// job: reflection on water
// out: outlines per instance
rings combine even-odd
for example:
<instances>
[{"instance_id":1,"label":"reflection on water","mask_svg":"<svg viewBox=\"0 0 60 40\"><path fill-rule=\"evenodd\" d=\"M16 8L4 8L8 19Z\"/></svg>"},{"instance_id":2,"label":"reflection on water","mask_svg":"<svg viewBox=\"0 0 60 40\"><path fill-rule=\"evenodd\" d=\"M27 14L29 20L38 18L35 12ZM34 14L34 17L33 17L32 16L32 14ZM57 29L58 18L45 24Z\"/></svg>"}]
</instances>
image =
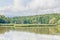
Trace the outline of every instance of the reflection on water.
<instances>
[{"instance_id":1,"label":"reflection on water","mask_svg":"<svg viewBox=\"0 0 60 40\"><path fill-rule=\"evenodd\" d=\"M34 27L30 28L32 27L28 28L30 27L15 27L17 28L9 27L0 27L0 33L3 33L7 31L12 30L22 31L26 31L38 33L44 34L42 33L47 34L49 34L49 29L47 28L42 28L36 27L38 28Z\"/></svg>"},{"instance_id":2,"label":"reflection on water","mask_svg":"<svg viewBox=\"0 0 60 40\"><path fill-rule=\"evenodd\" d=\"M11 30L11 27L0 27L0 34L2 33L6 33L4 32Z\"/></svg>"},{"instance_id":3,"label":"reflection on water","mask_svg":"<svg viewBox=\"0 0 60 40\"><path fill-rule=\"evenodd\" d=\"M58 34L59 32L55 29L57 28L49 27L51 28L43 27L14 27L16 28L12 27L0 27L0 34L8 31L11 30L23 31L32 32L40 34Z\"/></svg>"},{"instance_id":4,"label":"reflection on water","mask_svg":"<svg viewBox=\"0 0 60 40\"><path fill-rule=\"evenodd\" d=\"M3 33L5 34L0 34L0 40L60 40L60 36L54 35L42 35L33 33L20 31L14 31L10 30L10 31Z\"/></svg>"},{"instance_id":5,"label":"reflection on water","mask_svg":"<svg viewBox=\"0 0 60 40\"><path fill-rule=\"evenodd\" d=\"M0 27L0 40L60 40L60 35L43 35L43 34L36 34L36 33L40 33L41 32L41 28L27 28L25 27L25 28L11 28L11 27ZM43 28L44 30L43 31L46 31L46 32L42 32L42 33L48 33L47 30ZM32 32L35 32L35 33L32 33ZM30 33L31 32L31 33Z\"/></svg>"}]
</instances>

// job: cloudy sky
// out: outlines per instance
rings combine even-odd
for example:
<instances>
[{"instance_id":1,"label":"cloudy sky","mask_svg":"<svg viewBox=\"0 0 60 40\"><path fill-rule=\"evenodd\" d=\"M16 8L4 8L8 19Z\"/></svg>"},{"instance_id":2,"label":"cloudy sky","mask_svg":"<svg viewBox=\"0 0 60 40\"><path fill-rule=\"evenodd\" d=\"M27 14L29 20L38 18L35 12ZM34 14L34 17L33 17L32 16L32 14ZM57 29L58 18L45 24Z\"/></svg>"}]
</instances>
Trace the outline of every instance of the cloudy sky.
<instances>
[{"instance_id":1,"label":"cloudy sky","mask_svg":"<svg viewBox=\"0 0 60 40\"><path fill-rule=\"evenodd\" d=\"M35 15L43 14L48 13L60 13L60 0L0 0L0 15L11 16L22 16Z\"/></svg>"}]
</instances>

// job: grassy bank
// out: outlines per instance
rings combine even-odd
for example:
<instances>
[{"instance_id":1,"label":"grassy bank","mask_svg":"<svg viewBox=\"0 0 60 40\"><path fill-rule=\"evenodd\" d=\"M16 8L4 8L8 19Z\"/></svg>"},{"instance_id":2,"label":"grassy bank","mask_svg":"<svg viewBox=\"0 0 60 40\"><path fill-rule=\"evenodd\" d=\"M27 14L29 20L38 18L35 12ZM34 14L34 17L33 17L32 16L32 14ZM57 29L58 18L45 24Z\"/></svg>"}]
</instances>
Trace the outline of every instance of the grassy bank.
<instances>
[{"instance_id":1,"label":"grassy bank","mask_svg":"<svg viewBox=\"0 0 60 40\"><path fill-rule=\"evenodd\" d=\"M32 24L13 24L15 25L7 24L3 24L1 25L0 26L0 33L3 33L10 30L14 30L21 31L25 31L37 33L42 34L60 34L60 25L57 25L53 24L55 25L51 24L41 24L43 25L39 24L34 24L36 25ZM10 25L11 25L11 26L10 27Z\"/></svg>"},{"instance_id":2,"label":"grassy bank","mask_svg":"<svg viewBox=\"0 0 60 40\"><path fill-rule=\"evenodd\" d=\"M49 27L53 27L58 25L56 24L0 24L0 27L47 27L48 26Z\"/></svg>"}]
</instances>

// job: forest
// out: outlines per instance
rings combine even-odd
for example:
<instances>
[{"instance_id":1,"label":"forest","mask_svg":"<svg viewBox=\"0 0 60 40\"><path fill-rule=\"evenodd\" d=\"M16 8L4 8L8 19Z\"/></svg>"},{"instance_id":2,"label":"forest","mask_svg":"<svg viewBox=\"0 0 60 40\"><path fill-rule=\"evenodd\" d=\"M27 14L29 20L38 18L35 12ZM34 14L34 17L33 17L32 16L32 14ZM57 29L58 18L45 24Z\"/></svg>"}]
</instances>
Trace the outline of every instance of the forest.
<instances>
[{"instance_id":1,"label":"forest","mask_svg":"<svg viewBox=\"0 0 60 40\"><path fill-rule=\"evenodd\" d=\"M3 24L60 24L60 13L53 13L49 14L44 14L31 16L23 16L11 17L7 17L3 15L0 15L0 23Z\"/></svg>"}]
</instances>

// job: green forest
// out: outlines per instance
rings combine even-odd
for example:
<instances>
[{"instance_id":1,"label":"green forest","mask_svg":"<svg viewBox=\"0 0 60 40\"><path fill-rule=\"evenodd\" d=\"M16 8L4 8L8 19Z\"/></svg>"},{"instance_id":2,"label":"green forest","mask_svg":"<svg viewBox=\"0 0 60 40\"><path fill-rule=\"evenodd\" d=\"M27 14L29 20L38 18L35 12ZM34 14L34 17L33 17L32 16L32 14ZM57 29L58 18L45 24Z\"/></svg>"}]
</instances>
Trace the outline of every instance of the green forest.
<instances>
[{"instance_id":1,"label":"green forest","mask_svg":"<svg viewBox=\"0 0 60 40\"><path fill-rule=\"evenodd\" d=\"M53 13L55 14L52 13L50 14L44 14L31 16L23 16L11 17L5 17L4 15L0 15L0 23L3 24L11 24L9 23L16 24L60 24L60 13Z\"/></svg>"}]
</instances>

